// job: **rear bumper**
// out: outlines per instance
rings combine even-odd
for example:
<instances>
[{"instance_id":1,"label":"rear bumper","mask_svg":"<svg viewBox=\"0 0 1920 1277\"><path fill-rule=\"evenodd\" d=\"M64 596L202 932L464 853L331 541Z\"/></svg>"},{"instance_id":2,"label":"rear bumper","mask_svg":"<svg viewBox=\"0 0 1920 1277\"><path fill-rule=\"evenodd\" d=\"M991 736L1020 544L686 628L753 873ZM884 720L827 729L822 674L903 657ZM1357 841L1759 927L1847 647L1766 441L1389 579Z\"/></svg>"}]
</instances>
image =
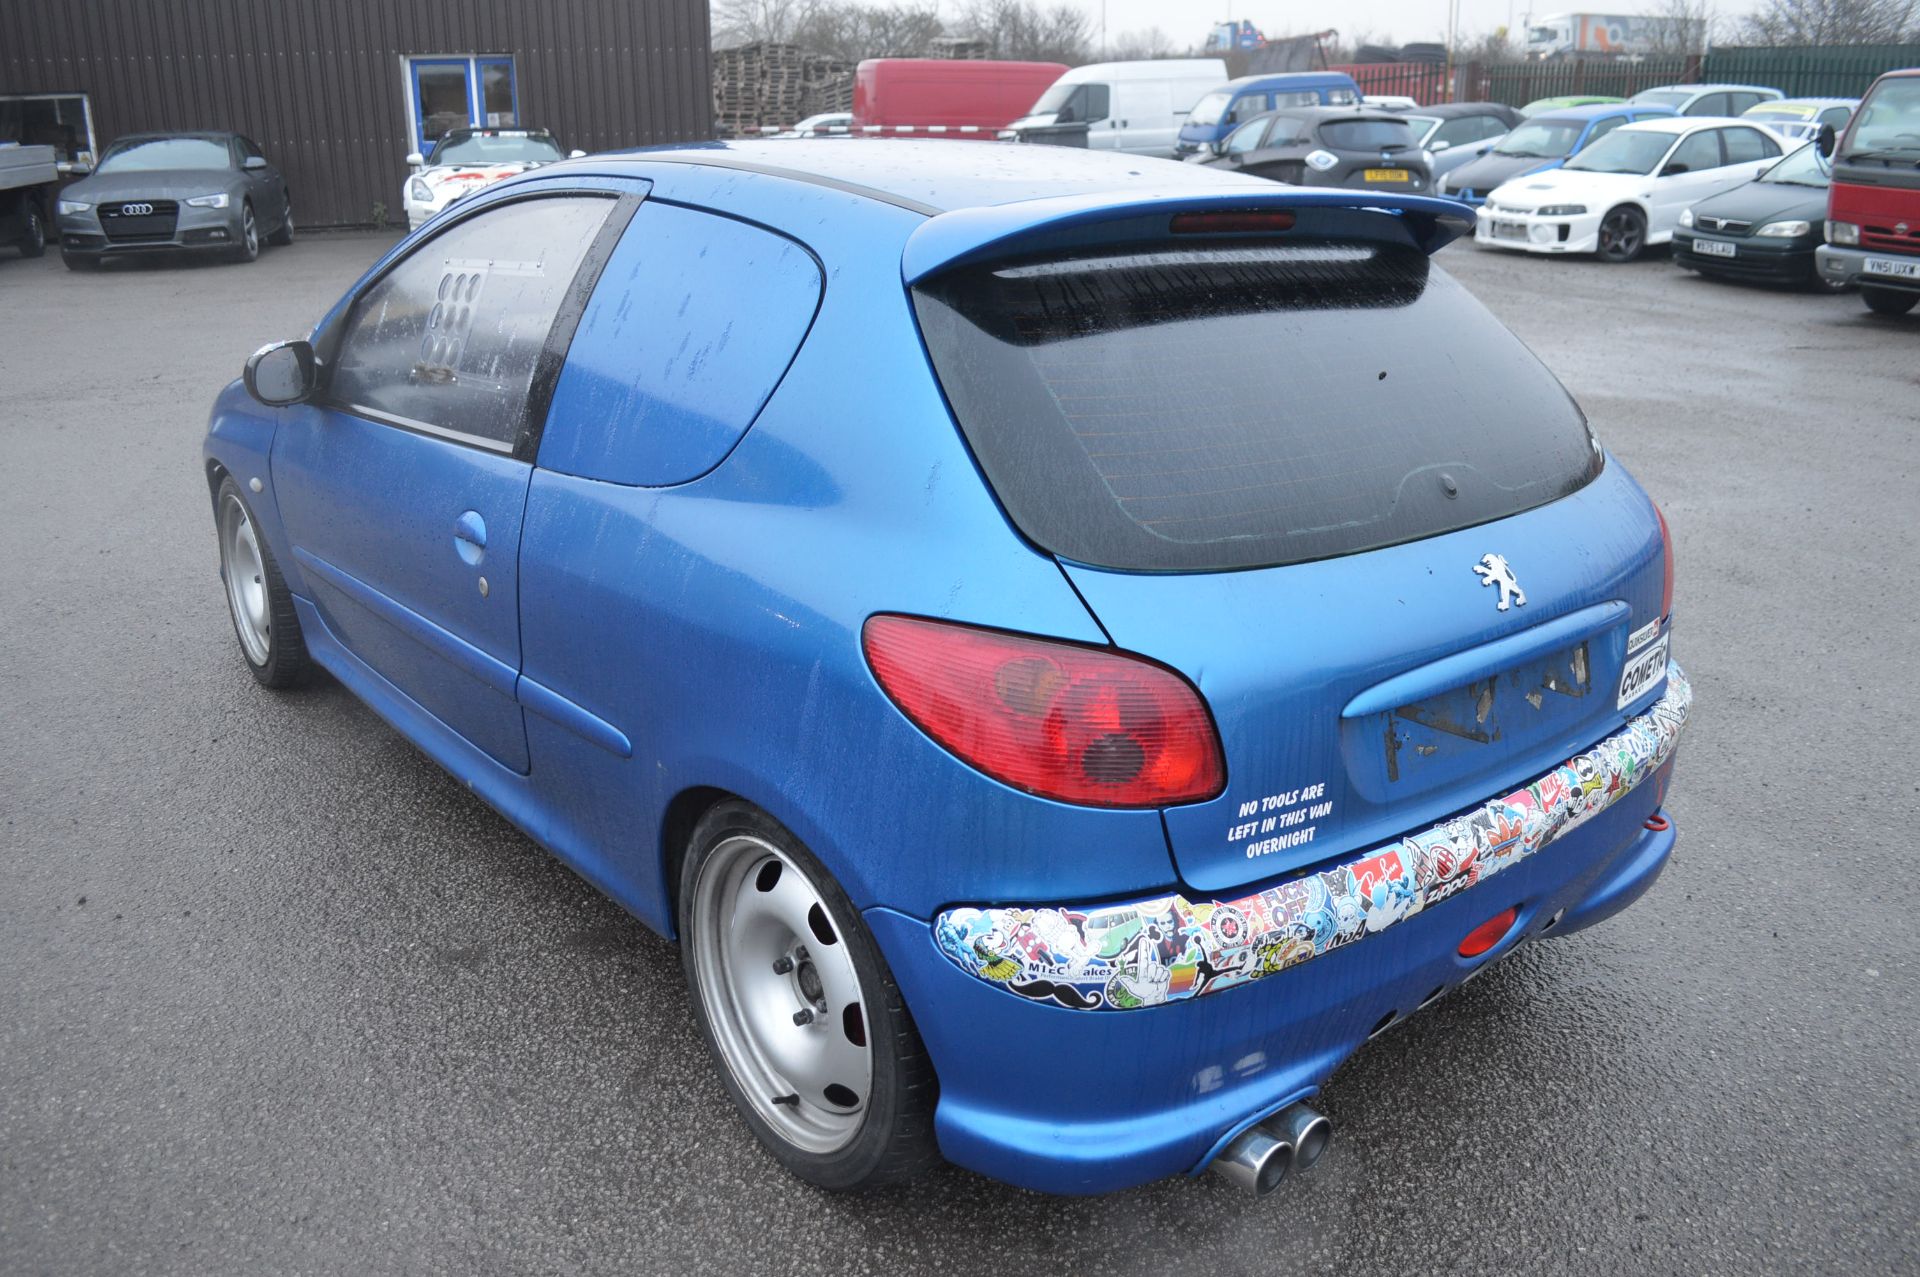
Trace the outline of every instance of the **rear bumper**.
<instances>
[{"instance_id":1,"label":"rear bumper","mask_svg":"<svg viewBox=\"0 0 1920 1277\"><path fill-rule=\"evenodd\" d=\"M1824 244L1815 251L1818 272L1827 280L1849 284L1860 284L1897 291L1920 294L1920 278L1893 276L1867 272L1866 265L1868 257L1903 261L1909 260L1909 256L1887 251L1875 251Z\"/></svg>"},{"instance_id":2,"label":"rear bumper","mask_svg":"<svg viewBox=\"0 0 1920 1277\"><path fill-rule=\"evenodd\" d=\"M881 908L866 915L911 1006L941 1081L936 1131L949 1160L1017 1185L1056 1193L1101 1193L1204 1167L1226 1141L1250 1124L1311 1093L1373 1033L1434 999L1537 935L1570 933L1625 908L1657 878L1675 843L1671 822L1656 817L1690 695L1676 666L1662 700L1582 759L1610 749L1622 769L1633 760L1631 785L1580 789L1595 798L1528 851L1490 849L1470 889L1436 881L1414 838L1397 845L1407 861L1397 881L1353 874L1354 861L1270 888L1245 901L1189 903L1176 897L1135 905L946 911L934 924ZM1316 930L1319 920L1289 913L1287 893L1345 871L1349 890L1326 911L1330 937ZM1516 921L1496 947L1470 960L1457 954L1466 933L1511 907ZM1250 937L1278 918L1302 923L1295 943L1224 949L1220 935ZM1188 992L1145 1005L1136 995L1142 986L1169 990L1184 979ZM1477 838L1470 814L1442 828ZM1222 969L1236 962L1240 978L1223 981ZM1134 992L1112 998L1124 975Z\"/></svg>"}]
</instances>

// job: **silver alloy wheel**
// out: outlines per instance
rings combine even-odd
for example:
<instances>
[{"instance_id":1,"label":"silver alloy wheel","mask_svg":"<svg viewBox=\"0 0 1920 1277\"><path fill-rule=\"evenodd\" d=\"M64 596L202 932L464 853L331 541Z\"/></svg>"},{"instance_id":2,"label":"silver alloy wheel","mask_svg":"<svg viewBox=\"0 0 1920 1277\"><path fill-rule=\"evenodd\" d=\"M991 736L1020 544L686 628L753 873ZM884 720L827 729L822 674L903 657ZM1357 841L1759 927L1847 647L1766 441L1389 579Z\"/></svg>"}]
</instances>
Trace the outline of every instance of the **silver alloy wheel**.
<instances>
[{"instance_id":1,"label":"silver alloy wheel","mask_svg":"<svg viewBox=\"0 0 1920 1277\"><path fill-rule=\"evenodd\" d=\"M872 1091L873 1069L862 988L840 926L803 869L774 845L750 834L734 834L718 845L702 864L689 914L692 934L686 937L708 1023L718 1048L739 1087L762 1120L790 1144L811 1154L830 1154L848 1145L858 1135Z\"/></svg>"},{"instance_id":2,"label":"silver alloy wheel","mask_svg":"<svg viewBox=\"0 0 1920 1277\"><path fill-rule=\"evenodd\" d=\"M249 659L254 665L265 666L270 655L270 609L264 563L254 528L242 503L230 494L223 500L220 524L220 548L229 604L238 636Z\"/></svg>"},{"instance_id":3,"label":"silver alloy wheel","mask_svg":"<svg viewBox=\"0 0 1920 1277\"><path fill-rule=\"evenodd\" d=\"M245 251L250 256L257 254L259 247L257 224L252 206L248 204L243 207L243 236Z\"/></svg>"}]
</instances>

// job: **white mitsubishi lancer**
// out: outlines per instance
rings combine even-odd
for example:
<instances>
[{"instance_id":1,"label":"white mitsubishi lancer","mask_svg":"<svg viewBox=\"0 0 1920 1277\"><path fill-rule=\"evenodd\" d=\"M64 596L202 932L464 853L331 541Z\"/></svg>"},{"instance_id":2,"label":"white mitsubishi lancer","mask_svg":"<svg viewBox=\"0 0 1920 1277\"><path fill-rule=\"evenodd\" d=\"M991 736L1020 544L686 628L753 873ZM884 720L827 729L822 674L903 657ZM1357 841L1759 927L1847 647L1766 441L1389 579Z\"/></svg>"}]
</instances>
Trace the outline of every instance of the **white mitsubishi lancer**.
<instances>
[{"instance_id":1,"label":"white mitsubishi lancer","mask_svg":"<svg viewBox=\"0 0 1920 1277\"><path fill-rule=\"evenodd\" d=\"M1621 126L1577 154L1559 169L1515 178L1494 189L1479 212L1475 240L1480 245L1551 254L1594 254L1607 263L1633 261L1647 246L1670 242L1681 211L1697 202L1750 181L1783 154L1779 138L1750 122L1726 118L1681 117L1645 120Z\"/></svg>"},{"instance_id":2,"label":"white mitsubishi lancer","mask_svg":"<svg viewBox=\"0 0 1920 1277\"><path fill-rule=\"evenodd\" d=\"M578 150L565 154L553 136L545 129L458 128L441 135L429 155L411 154L406 159L413 172L403 189L403 204L411 231L454 202L493 183L541 165L586 154Z\"/></svg>"}]
</instances>

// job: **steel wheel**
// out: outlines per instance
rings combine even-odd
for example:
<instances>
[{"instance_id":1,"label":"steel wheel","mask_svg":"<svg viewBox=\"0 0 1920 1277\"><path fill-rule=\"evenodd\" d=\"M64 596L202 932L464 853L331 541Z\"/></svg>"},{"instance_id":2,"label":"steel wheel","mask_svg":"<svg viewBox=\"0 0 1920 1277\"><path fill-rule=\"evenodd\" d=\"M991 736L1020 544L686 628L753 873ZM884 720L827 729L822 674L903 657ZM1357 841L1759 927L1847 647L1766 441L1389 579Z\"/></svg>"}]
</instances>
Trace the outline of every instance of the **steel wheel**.
<instances>
[{"instance_id":1,"label":"steel wheel","mask_svg":"<svg viewBox=\"0 0 1920 1277\"><path fill-rule=\"evenodd\" d=\"M1604 216L1599 228L1597 251L1602 260L1621 264L1633 260L1645 245L1645 220L1637 210L1623 206L1612 209Z\"/></svg>"},{"instance_id":2,"label":"steel wheel","mask_svg":"<svg viewBox=\"0 0 1920 1277\"><path fill-rule=\"evenodd\" d=\"M866 997L841 927L807 873L777 846L751 834L736 833L718 844L704 862L690 902L690 956L715 1046L759 1119L795 1148L814 1154L834 1153L850 1144L860 1132L873 1091L873 1059L867 1031Z\"/></svg>"},{"instance_id":3,"label":"steel wheel","mask_svg":"<svg viewBox=\"0 0 1920 1277\"><path fill-rule=\"evenodd\" d=\"M236 497L229 495L222 500L219 534L223 573L229 604L239 639L250 662L257 666L266 666L271 654L271 612L266 581L266 571L256 533L245 508Z\"/></svg>"}]
</instances>

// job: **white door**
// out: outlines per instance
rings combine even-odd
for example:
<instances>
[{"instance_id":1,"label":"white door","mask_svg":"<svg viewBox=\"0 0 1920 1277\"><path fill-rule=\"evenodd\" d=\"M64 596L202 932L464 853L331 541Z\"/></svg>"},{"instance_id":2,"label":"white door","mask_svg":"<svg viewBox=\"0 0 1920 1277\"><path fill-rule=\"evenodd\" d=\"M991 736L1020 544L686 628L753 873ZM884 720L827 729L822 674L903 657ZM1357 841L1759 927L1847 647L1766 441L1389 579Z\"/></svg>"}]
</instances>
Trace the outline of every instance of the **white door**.
<instances>
[{"instance_id":1,"label":"white door","mask_svg":"<svg viewBox=\"0 0 1920 1277\"><path fill-rule=\"evenodd\" d=\"M1717 130L1701 130L1682 139L1663 161L1654 178L1649 223L1649 237L1654 242L1661 242L1671 236L1681 211L1722 188L1725 175Z\"/></svg>"}]
</instances>

